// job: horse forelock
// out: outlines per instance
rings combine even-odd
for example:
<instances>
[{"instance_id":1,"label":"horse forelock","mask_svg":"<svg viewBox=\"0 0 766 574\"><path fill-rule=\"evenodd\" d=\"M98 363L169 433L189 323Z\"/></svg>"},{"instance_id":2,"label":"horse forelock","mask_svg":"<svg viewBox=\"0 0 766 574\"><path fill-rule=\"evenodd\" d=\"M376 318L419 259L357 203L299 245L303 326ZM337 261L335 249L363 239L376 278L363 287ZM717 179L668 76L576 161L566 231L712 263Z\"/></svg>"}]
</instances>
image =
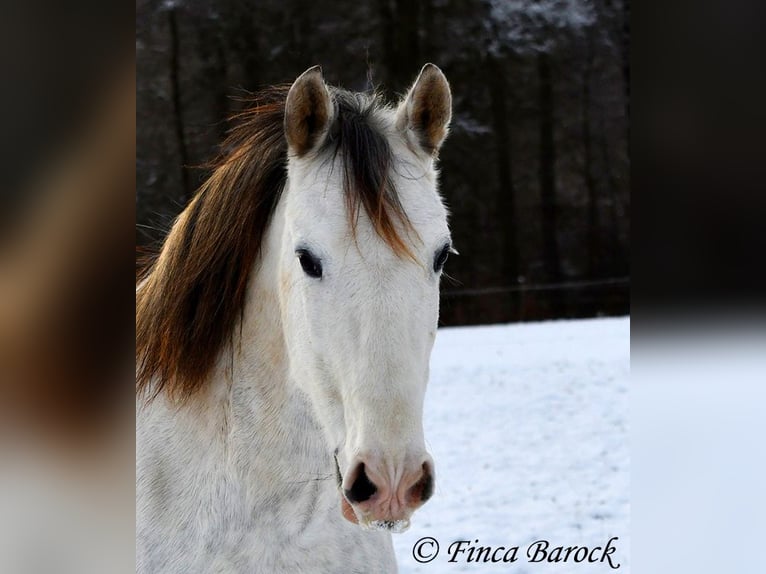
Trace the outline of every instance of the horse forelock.
<instances>
[{"instance_id":1,"label":"horse forelock","mask_svg":"<svg viewBox=\"0 0 766 574\"><path fill-rule=\"evenodd\" d=\"M212 173L174 223L158 255L142 271L136 295L136 325L137 391L149 401L163 392L172 400L180 403L195 395L204 385L224 348L230 343L243 316L249 278L261 250L265 232L285 186L287 175L287 145L284 133L285 100L290 86L278 86L255 95L253 106L233 117L235 125L222 145L222 153L212 165ZM414 232L403 208L391 176L394 161L391 147L375 113L386 107L379 95L358 94L332 89L336 112L330 131L317 156L328 153L341 163L349 220L355 236L360 209L364 209L376 232L398 255L413 256L400 232Z\"/></svg>"},{"instance_id":2,"label":"horse forelock","mask_svg":"<svg viewBox=\"0 0 766 574\"><path fill-rule=\"evenodd\" d=\"M336 159L340 155L343 172L343 188L347 203L350 223L355 237L360 208L364 209L378 235L386 242L397 255L415 258L399 232L416 233L410 222L402 205L391 175L394 167L394 159L390 144L376 114L387 107L378 93L366 94L353 93L342 90L334 90L334 97L336 113L329 137L323 143Z\"/></svg>"}]
</instances>

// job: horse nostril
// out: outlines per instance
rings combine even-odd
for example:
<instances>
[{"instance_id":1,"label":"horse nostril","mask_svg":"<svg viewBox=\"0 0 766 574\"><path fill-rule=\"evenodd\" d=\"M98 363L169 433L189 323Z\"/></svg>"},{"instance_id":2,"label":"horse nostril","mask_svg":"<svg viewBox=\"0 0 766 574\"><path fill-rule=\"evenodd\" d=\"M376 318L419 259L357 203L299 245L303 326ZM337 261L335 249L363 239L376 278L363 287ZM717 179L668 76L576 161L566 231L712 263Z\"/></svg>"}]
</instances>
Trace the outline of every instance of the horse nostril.
<instances>
[{"instance_id":1,"label":"horse nostril","mask_svg":"<svg viewBox=\"0 0 766 574\"><path fill-rule=\"evenodd\" d=\"M423 474L419 481L410 489L410 495L412 500L417 503L424 503L433 495L434 481L430 466L427 462L422 465Z\"/></svg>"},{"instance_id":2,"label":"horse nostril","mask_svg":"<svg viewBox=\"0 0 766 574\"><path fill-rule=\"evenodd\" d=\"M360 503L365 501L372 497L376 492L377 488L369 479L366 474L364 462L360 464L356 472L356 477L350 489L346 489L344 493L347 499L353 503Z\"/></svg>"}]
</instances>

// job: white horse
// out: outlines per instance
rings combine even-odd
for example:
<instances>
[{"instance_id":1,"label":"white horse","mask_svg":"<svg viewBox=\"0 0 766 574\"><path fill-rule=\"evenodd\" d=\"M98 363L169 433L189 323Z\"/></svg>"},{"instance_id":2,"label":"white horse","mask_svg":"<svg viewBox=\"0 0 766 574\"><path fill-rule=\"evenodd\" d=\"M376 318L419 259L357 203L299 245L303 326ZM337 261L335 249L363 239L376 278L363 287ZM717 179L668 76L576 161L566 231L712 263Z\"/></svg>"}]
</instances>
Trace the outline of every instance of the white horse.
<instances>
[{"instance_id":1,"label":"white horse","mask_svg":"<svg viewBox=\"0 0 766 574\"><path fill-rule=\"evenodd\" d=\"M398 107L387 106L375 95L351 93L326 86L319 66L309 69L291 86L260 95L224 145L225 157L174 225L161 251L137 288L137 571L141 573L373 573L397 571L391 535L408 527L411 515L433 493L434 467L424 443L422 412L430 355L437 327L440 275L451 246L446 210L437 191L436 155L448 131L452 99L446 78L437 67L428 63Z\"/></svg>"}]
</instances>

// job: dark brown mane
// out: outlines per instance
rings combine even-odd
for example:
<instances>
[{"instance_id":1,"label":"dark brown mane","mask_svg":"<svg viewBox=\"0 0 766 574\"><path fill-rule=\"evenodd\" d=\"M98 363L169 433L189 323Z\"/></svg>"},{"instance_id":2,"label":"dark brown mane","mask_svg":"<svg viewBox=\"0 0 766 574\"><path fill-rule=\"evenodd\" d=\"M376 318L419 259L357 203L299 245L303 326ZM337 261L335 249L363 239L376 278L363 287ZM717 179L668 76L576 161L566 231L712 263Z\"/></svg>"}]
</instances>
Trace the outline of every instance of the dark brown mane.
<instances>
[{"instance_id":1,"label":"dark brown mane","mask_svg":"<svg viewBox=\"0 0 766 574\"><path fill-rule=\"evenodd\" d=\"M287 148L283 126L288 87L282 85L255 96L255 106L234 118L237 123L223 144L223 153L215 163L213 172L175 222L159 254L141 275L136 297L137 390L150 398L164 390L172 400L182 401L194 395L203 385L221 352L230 341L244 308L249 276L259 255L264 234L286 182ZM397 220L408 230L409 224L390 178L392 155L387 139L376 127L373 112L382 105L377 97L334 90L335 118L322 152L342 159L344 187L353 229L362 206L379 234L398 254L409 254L409 250L397 231Z\"/></svg>"}]
</instances>

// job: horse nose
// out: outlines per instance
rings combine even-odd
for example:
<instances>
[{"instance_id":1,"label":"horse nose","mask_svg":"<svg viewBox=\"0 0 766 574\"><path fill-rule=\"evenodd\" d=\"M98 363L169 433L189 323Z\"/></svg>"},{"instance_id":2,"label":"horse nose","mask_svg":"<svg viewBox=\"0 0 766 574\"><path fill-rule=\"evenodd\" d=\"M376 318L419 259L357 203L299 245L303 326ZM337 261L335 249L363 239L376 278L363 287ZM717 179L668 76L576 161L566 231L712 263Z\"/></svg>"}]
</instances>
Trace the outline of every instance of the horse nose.
<instances>
[{"instance_id":1,"label":"horse nose","mask_svg":"<svg viewBox=\"0 0 766 574\"><path fill-rule=\"evenodd\" d=\"M367 521L382 521L387 522L407 519L415 509L422 505L433 495L433 467L429 456L415 464L395 466L388 464L382 459L373 458L358 462L352 466L343 483L345 497Z\"/></svg>"},{"instance_id":2,"label":"horse nose","mask_svg":"<svg viewBox=\"0 0 766 574\"><path fill-rule=\"evenodd\" d=\"M433 488L434 482L432 468L430 462L424 462L422 466L422 472L421 476L415 484L410 488L410 496L412 500L417 500L419 504L423 504L429 500L433 493Z\"/></svg>"},{"instance_id":3,"label":"horse nose","mask_svg":"<svg viewBox=\"0 0 766 574\"><path fill-rule=\"evenodd\" d=\"M356 477L353 481L351 487L344 491L346 498L352 503L360 503L369 500L378 490L374 483L369 479L365 470L365 463L360 463L355 470Z\"/></svg>"}]
</instances>

